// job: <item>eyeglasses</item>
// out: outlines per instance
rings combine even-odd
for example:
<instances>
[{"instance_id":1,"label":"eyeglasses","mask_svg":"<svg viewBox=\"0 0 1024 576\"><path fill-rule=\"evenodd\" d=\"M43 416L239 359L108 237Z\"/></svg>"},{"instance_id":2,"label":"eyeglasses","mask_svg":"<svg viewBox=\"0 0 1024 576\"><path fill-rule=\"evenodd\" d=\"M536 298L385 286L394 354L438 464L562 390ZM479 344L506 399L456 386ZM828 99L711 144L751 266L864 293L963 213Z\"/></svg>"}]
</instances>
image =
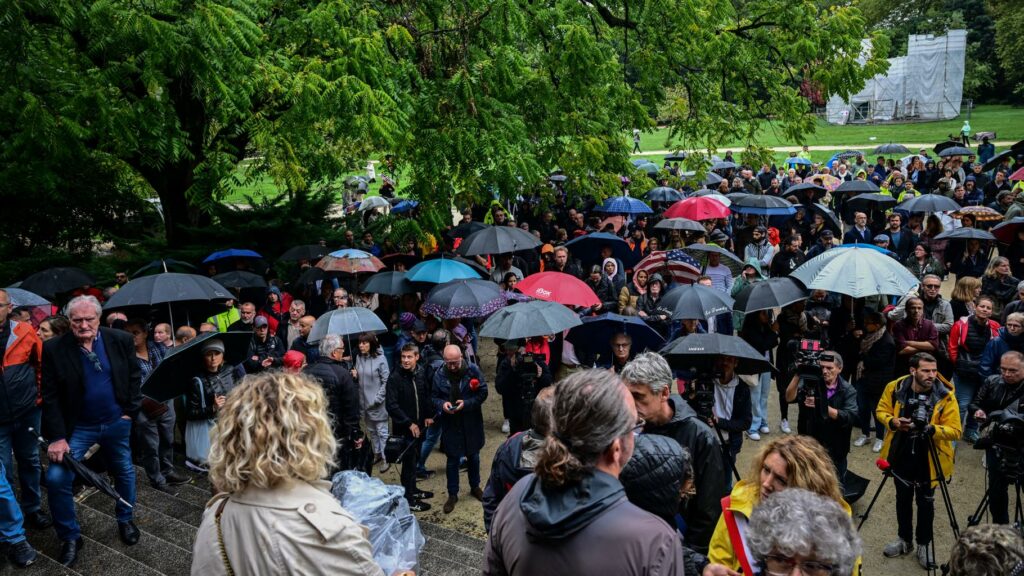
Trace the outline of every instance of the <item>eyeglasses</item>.
<instances>
[{"instance_id":1,"label":"eyeglasses","mask_svg":"<svg viewBox=\"0 0 1024 576\"><path fill-rule=\"evenodd\" d=\"M801 573L810 576L830 576L833 572L833 566L829 564L810 560L806 561L798 562L792 558L779 555L769 555L764 558L763 563L766 572L772 576L789 576L792 572L794 568L799 567Z\"/></svg>"},{"instance_id":2,"label":"eyeglasses","mask_svg":"<svg viewBox=\"0 0 1024 576\"><path fill-rule=\"evenodd\" d=\"M84 351L88 360L93 363L93 366L96 372L102 372L103 368L99 358L94 352L90 351Z\"/></svg>"},{"instance_id":3,"label":"eyeglasses","mask_svg":"<svg viewBox=\"0 0 1024 576\"><path fill-rule=\"evenodd\" d=\"M636 423L630 430L633 436L637 436L640 435L647 422L642 418L638 418Z\"/></svg>"}]
</instances>

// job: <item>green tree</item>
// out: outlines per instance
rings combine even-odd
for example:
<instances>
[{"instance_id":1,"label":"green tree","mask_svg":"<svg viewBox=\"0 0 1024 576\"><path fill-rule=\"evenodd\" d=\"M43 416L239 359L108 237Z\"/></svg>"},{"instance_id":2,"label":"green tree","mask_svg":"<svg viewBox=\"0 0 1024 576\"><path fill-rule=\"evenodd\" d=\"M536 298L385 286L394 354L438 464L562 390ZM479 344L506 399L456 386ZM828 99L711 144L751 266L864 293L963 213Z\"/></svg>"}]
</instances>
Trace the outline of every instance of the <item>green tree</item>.
<instances>
[{"instance_id":1,"label":"green tree","mask_svg":"<svg viewBox=\"0 0 1024 576\"><path fill-rule=\"evenodd\" d=\"M157 196L162 204L168 244L181 245L195 238L189 231L202 227L232 181L230 176L243 158L254 157L249 175L270 174L292 194L304 194L313 183L332 178L393 139L403 116L395 98L384 39L373 11L349 1L253 0L141 1L28 0L4 3L0 15L5 30L0 43L4 63L0 64L0 125L4 135L0 160L4 173L18 172L27 161L37 156L48 160L34 163L36 191L75 203L73 173L64 169L65 162L106 167L86 177L100 187L125 179L135 182L135 194ZM16 193L27 177L0 183L6 193Z\"/></svg>"}]
</instances>

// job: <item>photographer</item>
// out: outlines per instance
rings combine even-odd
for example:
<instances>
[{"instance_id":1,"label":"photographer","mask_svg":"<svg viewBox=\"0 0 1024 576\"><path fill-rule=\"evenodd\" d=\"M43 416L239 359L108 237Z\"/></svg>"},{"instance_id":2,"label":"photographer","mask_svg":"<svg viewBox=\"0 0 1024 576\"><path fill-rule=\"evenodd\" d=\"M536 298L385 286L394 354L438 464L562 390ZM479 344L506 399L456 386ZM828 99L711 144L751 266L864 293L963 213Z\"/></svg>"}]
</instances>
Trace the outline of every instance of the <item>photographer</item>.
<instances>
[{"instance_id":1,"label":"photographer","mask_svg":"<svg viewBox=\"0 0 1024 576\"><path fill-rule=\"evenodd\" d=\"M982 385L975 399L969 406L970 411L982 426L993 425L988 420L990 413L1013 406L1019 412L1019 402L1024 393L1024 356L1021 352L1009 351L1000 356L1000 373L988 377ZM989 489L989 508L994 524L1009 524L1007 487L1012 479L1004 468L1007 458L1011 459L1011 464L1019 465L1021 455L1017 450L1001 446L986 447L986 461L988 465Z\"/></svg>"},{"instance_id":2,"label":"photographer","mask_svg":"<svg viewBox=\"0 0 1024 576\"><path fill-rule=\"evenodd\" d=\"M504 355L498 363L496 374L495 385L502 398L504 413L509 422L510 435L526 430L531 427L530 416L534 399L539 391L552 383L552 377L542 355L526 353L521 340L508 340L503 345Z\"/></svg>"},{"instance_id":3,"label":"photographer","mask_svg":"<svg viewBox=\"0 0 1024 576\"><path fill-rule=\"evenodd\" d=\"M947 477L952 473L953 455L952 442L960 437L962 430L958 406L952 390L939 374L935 357L928 353L918 353L910 358L909 375L890 382L883 393L875 412L877 419L892 432L885 437L881 458L889 461L896 485L896 508L899 539L884 547L884 555L891 558L908 554L913 550L913 503L915 499L918 507L916 536L919 563L927 569L930 564L926 549L933 539L934 491L939 479ZM933 442L938 460L936 463L930 453Z\"/></svg>"},{"instance_id":4,"label":"photographer","mask_svg":"<svg viewBox=\"0 0 1024 576\"><path fill-rule=\"evenodd\" d=\"M786 391L786 399L790 402L797 401L799 408L798 433L815 438L826 448L836 469L838 480L842 483L845 477L852 429L857 419L858 406L856 399L857 393L851 384L842 378L843 361L841 356L833 351L823 351L815 358L811 357L805 359L815 363L802 364L806 361L798 357L797 373L792 377Z\"/></svg>"}]
</instances>

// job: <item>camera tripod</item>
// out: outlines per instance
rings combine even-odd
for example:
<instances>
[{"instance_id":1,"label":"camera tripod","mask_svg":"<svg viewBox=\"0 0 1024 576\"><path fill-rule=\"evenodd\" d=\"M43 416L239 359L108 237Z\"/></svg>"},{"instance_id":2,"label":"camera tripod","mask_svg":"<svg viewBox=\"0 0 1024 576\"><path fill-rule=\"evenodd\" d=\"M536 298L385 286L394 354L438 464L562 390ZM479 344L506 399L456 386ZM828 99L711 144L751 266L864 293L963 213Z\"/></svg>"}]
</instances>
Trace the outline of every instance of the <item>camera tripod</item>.
<instances>
[{"instance_id":1,"label":"camera tripod","mask_svg":"<svg viewBox=\"0 0 1024 576\"><path fill-rule=\"evenodd\" d=\"M955 541L959 539L960 530L949 492L948 485L939 464L938 453L933 438L924 435L919 431L913 431L905 438L912 442L918 439L923 439L927 440L929 456L936 469L937 475L937 480L944 505ZM907 485L916 485L917 482L900 478L889 466L883 469L883 478L866 510L861 516L861 520L857 527L858 532L866 522L872 509L884 488L886 480L893 478L895 482L901 482ZM929 560L928 574L933 575L937 574L939 567L935 561L934 536L928 546L927 556ZM913 454L914 444L912 444L911 453ZM930 478L927 482L931 482Z\"/></svg>"},{"instance_id":2,"label":"camera tripod","mask_svg":"<svg viewBox=\"0 0 1024 576\"><path fill-rule=\"evenodd\" d=\"M741 477L735 464L735 460L730 456L729 451L730 449L725 439L722 431L712 419L708 423L715 431L720 442L720 447L722 451L723 458L729 463L734 477L737 482L741 480Z\"/></svg>"},{"instance_id":3,"label":"camera tripod","mask_svg":"<svg viewBox=\"0 0 1024 576\"><path fill-rule=\"evenodd\" d=\"M989 467L999 465L1001 472L1008 480L1012 479L1012 483L1007 482L1007 488L1014 487L1015 498L1013 526L1024 537L1024 503L1022 503L1022 482L1021 471L1012 472L1003 467L1002 462L988 462ZM984 494L975 511L968 519L967 528L981 523L990 507L990 498L993 486L989 483ZM993 456L997 459L1001 457L994 449Z\"/></svg>"}]
</instances>

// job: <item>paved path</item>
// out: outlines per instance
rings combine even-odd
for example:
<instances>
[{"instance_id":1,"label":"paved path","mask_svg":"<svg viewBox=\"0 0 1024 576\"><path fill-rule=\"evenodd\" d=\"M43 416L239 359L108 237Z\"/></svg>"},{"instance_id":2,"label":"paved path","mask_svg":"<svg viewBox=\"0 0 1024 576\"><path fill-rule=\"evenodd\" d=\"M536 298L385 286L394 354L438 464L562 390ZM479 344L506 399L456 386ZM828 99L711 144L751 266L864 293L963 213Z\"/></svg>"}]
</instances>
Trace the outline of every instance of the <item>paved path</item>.
<instances>
[{"instance_id":1,"label":"paved path","mask_svg":"<svg viewBox=\"0 0 1024 576\"><path fill-rule=\"evenodd\" d=\"M880 145L879 143L868 143L870 144L844 146L824 145L811 145L807 147L811 151L832 151L873 149ZM903 145L912 151L919 150L925 148L931 152L934 143L904 143ZM679 150L655 150L653 151L643 151L632 156L668 155ZM799 152L803 146L781 146L770 149L776 152ZM1013 141L999 141L992 143L998 147L1007 147L1016 143ZM685 150L685 152L694 152L699 150ZM739 147L732 147L736 149L742 149ZM724 150L729 147L723 147ZM870 151L866 154L870 155Z\"/></svg>"}]
</instances>

